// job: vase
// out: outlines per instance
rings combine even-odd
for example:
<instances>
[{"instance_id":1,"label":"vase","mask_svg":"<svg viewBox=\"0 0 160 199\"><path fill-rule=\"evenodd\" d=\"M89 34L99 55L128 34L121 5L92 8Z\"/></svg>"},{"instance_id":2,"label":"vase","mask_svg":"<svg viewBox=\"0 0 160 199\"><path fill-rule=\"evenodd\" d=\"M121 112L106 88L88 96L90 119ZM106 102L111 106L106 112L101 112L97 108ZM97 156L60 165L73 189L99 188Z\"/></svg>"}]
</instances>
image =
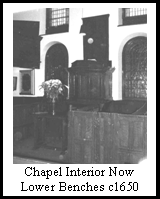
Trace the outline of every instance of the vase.
<instances>
[{"instance_id":1,"label":"vase","mask_svg":"<svg viewBox=\"0 0 160 199\"><path fill-rule=\"evenodd\" d=\"M47 110L50 115L55 115L55 111L56 101L57 100L49 98L47 101Z\"/></svg>"},{"instance_id":2,"label":"vase","mask_svg":"<svg viewBox=\"0 0 160 199\"><path fill-rule=\"evenodd\" d=\"M52 102L52 115L55 115L55 99L53 97Z\"/></svg>"}]
</instances>

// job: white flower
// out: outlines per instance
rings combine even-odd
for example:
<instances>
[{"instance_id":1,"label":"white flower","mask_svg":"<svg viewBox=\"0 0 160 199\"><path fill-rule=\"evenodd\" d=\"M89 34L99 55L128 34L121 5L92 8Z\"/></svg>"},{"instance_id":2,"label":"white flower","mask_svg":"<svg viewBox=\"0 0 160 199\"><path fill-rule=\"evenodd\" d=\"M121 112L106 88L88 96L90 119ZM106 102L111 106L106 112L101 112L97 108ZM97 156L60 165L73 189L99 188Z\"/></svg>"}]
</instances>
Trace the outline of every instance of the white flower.
<instances>
[{"instance_id":1,"label":"white flower","mask_svg":"<svg viewBox=\"0 0 160 199\"><path fill-rule=\"evenodd\" d=\"M61 81L58 79L53 79L46 81L42 83L41 88L43 88L48 97L53 98L58 98L59 93L62 93L64 86L65 86L67 85L63 85Z\"/></svg>"}]
</instances>

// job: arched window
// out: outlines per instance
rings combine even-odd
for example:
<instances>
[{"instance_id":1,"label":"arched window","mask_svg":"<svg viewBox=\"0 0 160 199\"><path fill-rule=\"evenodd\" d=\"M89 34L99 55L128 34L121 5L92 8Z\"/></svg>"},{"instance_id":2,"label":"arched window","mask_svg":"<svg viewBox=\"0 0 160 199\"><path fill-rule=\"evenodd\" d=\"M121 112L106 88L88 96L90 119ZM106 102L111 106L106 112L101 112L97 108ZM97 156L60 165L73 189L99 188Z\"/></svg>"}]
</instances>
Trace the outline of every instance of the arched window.
<instances>
[{"instance_id":1,"label":"arched window","mask_svg":"<svg viewBox=\"0 0 160 199\"><path fill-rule=\"evenodd\" d=\"M147 97L147 38L145 37L140 36L131 39L126 43L123 49L122 56L122 60L123 80L123 90L122 88L123 95L123 99L146 99Z\"/></svg>"},{"instance_id":2,"label":"arched window","mask_svg":"<svg viewBox=\"0 0 160 199\"><path fill-rule=\"evenodd\" d=\"M61 80L63 84L68 85L68 71L67 73L68 65L68 51L64 44L58 43L50 47L46 54L45 65L45 80L54 79L59 79Z\"/></svg>"}]
</instances>

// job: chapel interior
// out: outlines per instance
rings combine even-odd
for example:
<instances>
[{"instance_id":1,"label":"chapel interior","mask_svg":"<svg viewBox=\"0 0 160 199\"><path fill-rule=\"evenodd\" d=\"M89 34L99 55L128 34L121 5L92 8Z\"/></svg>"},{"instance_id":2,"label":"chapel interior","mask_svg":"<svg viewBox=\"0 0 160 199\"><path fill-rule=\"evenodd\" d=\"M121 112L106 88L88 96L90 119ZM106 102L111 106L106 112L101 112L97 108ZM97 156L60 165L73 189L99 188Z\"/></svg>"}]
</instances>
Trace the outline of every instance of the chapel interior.
<instances>
[{"instance_id":1,"label":"chapel interior","mask_svg":"<svg viewBox=\"0 0 160 199\"><path fill-rule=\"evenodd\" d=\"M109 164L138 164L141 159L147 157L147 8L124 8L114 9L104 8L100 10L93 10L85 8L42 8L44 9L30 10L13 14L13 162L16 164L32 163L37 164ZM53 108L53 103L48 99L45 93L38 87L44 82L53 79L58 79L65 85L63 93L59 94ZM52 112L54 107L55 114Z\"/></svg>"}]
</instances>

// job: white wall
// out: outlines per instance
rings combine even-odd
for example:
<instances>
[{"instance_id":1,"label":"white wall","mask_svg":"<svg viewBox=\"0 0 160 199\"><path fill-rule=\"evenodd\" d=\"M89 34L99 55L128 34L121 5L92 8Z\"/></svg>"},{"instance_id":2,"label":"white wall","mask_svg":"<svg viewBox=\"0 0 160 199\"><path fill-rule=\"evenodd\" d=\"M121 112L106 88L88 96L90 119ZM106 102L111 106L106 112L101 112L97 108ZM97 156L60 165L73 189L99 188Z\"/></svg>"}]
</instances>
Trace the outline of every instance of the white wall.
<instances>
[{"instance_id":1,"label":"white wall","mask_svg":"<svg viewBox=\"0 0 160 199\"><path fill-rule=\"evenodd\" d=\"M46 10L44 9L37 9L35 10L31 10L23 12L14 13L13 16L13 20L17 20L32 21L38 21L40 22L39 27L39 35L40 35L45 33L46 15ZM17 81L17 88L14 92L13 90L13 96L25 97L24 96L24 95L19 95L20 89L20 70L30 70L27 68L21 68L14 66L13 69L13 76L16 76L18 78ZM44 77L41 77L41 71L39 69L35 69L35 95L25 95L27 97L34 97L40 95L37 92L37 82L39 82L40 77L41 79ZM39 91L39 88L38 89Z\"/></svg>"},{"instance_id":2,"label":"white wall","mask_svg":"<svg viewBox=\"0 0 160 199\"><path fill-rule=\"evenodd\" d=\"M112 62L112 67L116 67L114 68L116 69L113 74L112 87L112 91L113 99L116 100L122 99L122 53L123 47L128 40L134 37L139 36L147 36L147 24L136 25L124 26L118 26L122 24L121 15L121 9L113 6L110 7L109 5L105 5L99 9L99 6L91 9L89 8L84 8L83 11L83 17L88 17L100 15L109 14L109 58Z\"/></svg>"},{"instance_id":3,"label":"white wall","mask_svg":"<svg viewBox=\"0 0 160 199\"><path fill-rule=\"evenodd\" d=\"M113 99L115 100L122 99L122 80L121 76L122 68L122 61L121 56L123 47L127 41L133 37L140 35L147 36L147 24L127 26L118 26L121 22L120 16L120 10L114 6L110 7L109 5L103 5L105 6L98 7L74 8L70 8L70 17L69 32L67 33L56 34L48 35L44 35L41 41L41 50L40 48L41 56L41 60L40 69L35 69L35 96L41 96L44 94L39 91L39 85L44 81L45 67L45 56L48 49L53 45L58 42L64 44L68 50L69 58L69 67L72 65L70 64L76 60L83 59L83 35L79 34L80 28L82 24L82 18L107 14L109 14L109 58L112 62L112 66L116 68L113 74L112 89ZM46 22L45 13L45 9L40 9L35 11L29 11L19 14L14 14L14 19L39 20L40 22L40 34L45 34L45 20ZM15 68L13 73L17 74L19 69ZM15 92L15 95L18 95L18 92Z\"/></svg>"},{"instance_id":4,"label":"white wall","mask_svg":"<svg viewBox=\"0 0 160 199\"><path fill-rule=\"evenodd\" d=\"M72 62L73 62L76 60L82 60L83 58L83 35L81 34L79 34L81 25L82 25L82 19L81 21L82 15L82 9L80 8L73 8L71 9L70 10L70 15L69 28L69 32L65 33L55 34L47 35L43 36L43 38L41 41L41 63L39 73L39 78L37 78L35 91L37 95L43 95L43 94L40 90L39 92L38 86L44 81L45 75L45 57L48 50L51 46L57 43L61 43L67 47L69 58L69 62L68 67L71 67Z\"/></svg>"},{"instance_id":5,"label":"white wall","mask_svg":"<svg viewBox=\"0 0 160 199\"><path fill-rule=\"evenodd\" d=\"M46 9L38 9L34 10L31 10L22 12L14 13L13 16L13 20L17 20L32 21L39 21L40 23L39 33L40 35L45 33L45 29L46 17Z\"/></svg>"},{"instance_id":6,"label":"white wall","mask_svg":"<svg viewBox=\"0 0 160 199\"><path fill-rule=\"evenodd\" d=\"M17 87L15 91L13 91L13 96L15 96L19 95L20 90L20 86L19 75L19 68L15 67L13 69L13 76L17 77Z\"/></svg>"},{"instance_id":7,"label":"white wall","mask_svg":"<svg viewBox=\"0 0 160 199\"><path fill-rule=\"evenodd\" d=\"M65 33L48 35L43 35L45 34L46 20L46 9L40 9L22 12L16 13L14 13L13 18L15 20L24 20L39 21L40 23L40 30L39 34L44 38L41 40L40 49L40 57L41 61L40 65L40 69L35 69L35 95L31 97L36 96L43 96L43 92L39 90L39 85L44 81L45 73L45 56L47 52L48 49L53 45L58 42L64 44L66 47L68 51L69 57L69 68L71 65L71 63L78 59L83 59L83 35L79 33L82 22L81 17L82 19L82 9L80 8L73 8L70 9L70 13L69 32ZM22 97L25 95L19 95L20 83L20 75L19 71L22 70L27 70L22 68L14 67L13 70L13 75L18 77L18 81L17 90L13 92L13 95Z\"/></svg>"},{"instance_id":8,"label":"white wall","mask_svg":"<svg viewBox=\"0 0 160 199\"><path fill-rule=\"evenodd\" d=\"M147 25L135 25L131 26L126 26L112 27L112 29L110 29L110 56L109 56L112 61L112 65L116 68L115 72L113 74L112 93L115 100L122 99L122 52L123 48L127 41L134 37L139 36L147 36Z\"/></svg>"}]
</instances>

